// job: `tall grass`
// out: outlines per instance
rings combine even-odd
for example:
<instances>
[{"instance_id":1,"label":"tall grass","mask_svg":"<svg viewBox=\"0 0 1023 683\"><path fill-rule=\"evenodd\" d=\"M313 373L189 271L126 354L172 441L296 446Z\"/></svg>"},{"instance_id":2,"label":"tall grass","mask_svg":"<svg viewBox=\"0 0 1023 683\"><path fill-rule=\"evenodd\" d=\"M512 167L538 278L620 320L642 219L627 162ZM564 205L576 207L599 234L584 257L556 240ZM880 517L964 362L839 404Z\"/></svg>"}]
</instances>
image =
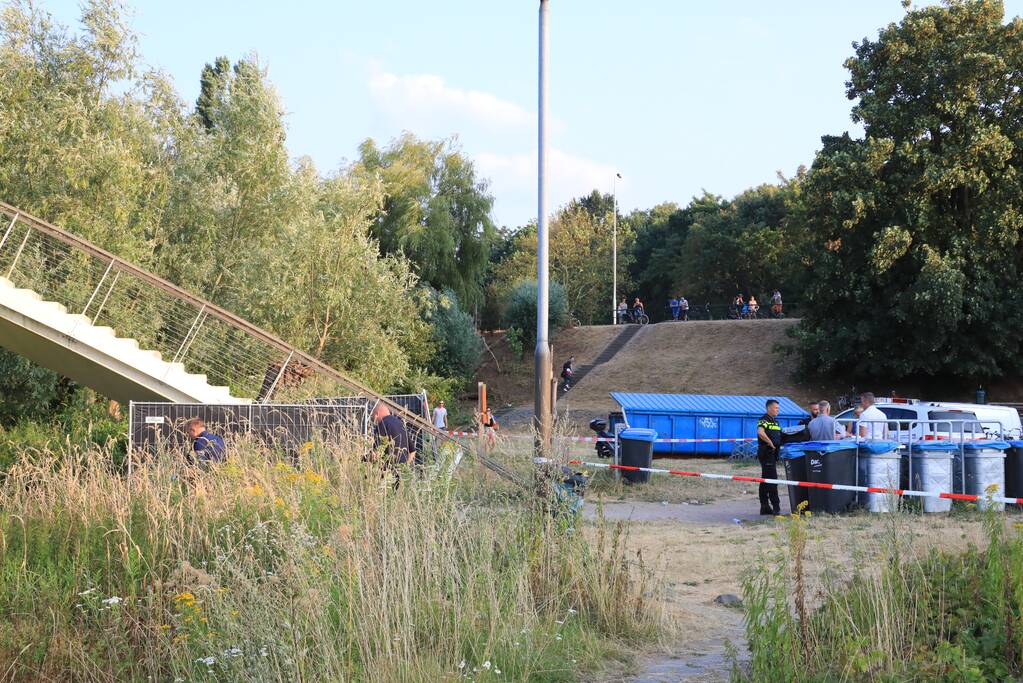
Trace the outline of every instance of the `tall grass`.
<instances>
[{"instance_id":1,"label":"tall grass","mask_svg":"<svg viewBox=\"0 0 1023 683\"><path fill-rule=\"evenodd\" d=\"M786 547L780 555L763 561L744 578L747 629L751 658L746 670L735 669L736 680L771 681L987 681L1020 680L1023 669L1023 535L1005 514L989 510L984 513L987 546L953 554L935 548L921 558L907 551L904 539L908 537L905 512L889 513L876 553L844 572L821 576L808 597L810 579L803 564L807 545L807 520L797 515L788 520Z\"/></svg>"},{"instance_id":2,"label":"tall grass","mask_svg":"<svg viewBox=\"0 0 1023 683\"><path fill-rule=\"evenodd\" d=\"M455 476L404 474L401 485L361 460L362 444L355 442L341 447L314 447L297 467L272 459L252 443L233 447L229 463L204 471L188 469L167 457L137 467L130 478L113 469L106 451L21 458L0 482L0 673L3 680L264 680L309 681L575 680L621 650L624 642L654 638L661 622L643 569L627 557L620 530L599 524L593 545L571 524L517 501L478 503Z\"/></svg>"}]
</instances>

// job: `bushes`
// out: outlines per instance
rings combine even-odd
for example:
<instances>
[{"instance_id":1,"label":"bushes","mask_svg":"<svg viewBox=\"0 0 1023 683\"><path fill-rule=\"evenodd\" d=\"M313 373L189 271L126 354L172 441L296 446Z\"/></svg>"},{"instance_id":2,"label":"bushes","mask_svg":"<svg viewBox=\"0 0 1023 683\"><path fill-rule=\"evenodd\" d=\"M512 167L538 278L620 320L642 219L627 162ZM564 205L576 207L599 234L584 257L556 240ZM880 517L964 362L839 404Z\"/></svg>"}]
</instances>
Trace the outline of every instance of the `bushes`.
<instances>
[{"instance_id":1,"label":"bushes","mask_svg":"<svg viewBox=\"0 0 1023 683\"><path fill-rule=\"evenodd\" d=\"M524 343L530 346L535 345L537 320L537 281L522 281L514 288L509 296L504 313L504 323L507 329L514 328L521 331ZM564 289L559 283L551 281L549 289L549 310L548 321L551 332L565 325L568 319L568 310Z\"/></svg>"},{"instance_id":2,"label":"bushes","mask_svg":"<svg viewBox=\"0 0 1023 683\"><path fill-rule=\"evenodd\" d=\"M430 371L442 376L464 379L470 377L479 365L483 347L482 340L476 330L473 318L460 308L458 298L452 290L448 289L441 292L430 290L425 314L431 325L431 335L437 350L427 365Z\"/></svg>"},{"instance_id":3,"label":"bushes","mask_svg":"<svg viewBox=\"0 0 1023 683\"><path fill-rule=\"evenodd\" d=\"M749 681L916 680L957 682L962 681L1018 680L1023 670L1023 535L1007 532L1004 514L988 510L985 519L989 544L984 551L973 548L959 555L935 550L921 560L904 556L899 530L891 528L876 566L857 567L849 581L826 580L817 596L822 602L812 610L801 560L806 548L807 533L803 519L790 519L788 533L788 552L774 565L760 564L743 581L751 659Z\"/></svg>"}]
</instances>

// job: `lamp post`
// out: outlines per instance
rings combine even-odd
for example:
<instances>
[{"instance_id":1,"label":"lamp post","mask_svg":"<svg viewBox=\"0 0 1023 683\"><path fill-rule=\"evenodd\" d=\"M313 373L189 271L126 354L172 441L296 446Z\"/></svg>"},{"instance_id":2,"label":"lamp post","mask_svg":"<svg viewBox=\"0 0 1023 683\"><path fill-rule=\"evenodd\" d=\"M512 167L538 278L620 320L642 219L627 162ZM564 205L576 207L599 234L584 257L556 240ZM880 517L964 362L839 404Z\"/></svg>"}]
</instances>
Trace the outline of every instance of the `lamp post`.
<instances>
[{"instance_id":1,"label":"lamp post","mask_svg":"<svg viewBox=\"0 0 1023 683\"><path fill-rule=\"evenodd\" d=\"M537 431L537 455L548 455L551 443L552 414L551 380L552 376L552 360L548 337L549 284L548 279L548 230L546 205L547 151L546 135L548 98L548 0L540 0L539 11L538 165L537 250L537 316L536 343L534 355L534 425Z\"/></svg>"},{"instance_id":2,"label":"lamp post","mask_svg":"<svg viewBox=\"0 0 1023 683\"><path fill-rule=\"evenodd\" d=\"M617 305L617 210L616 187L616 180L622 178L621 174L616 172L612 178L613 206L613 249L612 256L613 260L612 265L613 282L612 299L612 325L618 324Z\"/></svg>"}]
</instances>

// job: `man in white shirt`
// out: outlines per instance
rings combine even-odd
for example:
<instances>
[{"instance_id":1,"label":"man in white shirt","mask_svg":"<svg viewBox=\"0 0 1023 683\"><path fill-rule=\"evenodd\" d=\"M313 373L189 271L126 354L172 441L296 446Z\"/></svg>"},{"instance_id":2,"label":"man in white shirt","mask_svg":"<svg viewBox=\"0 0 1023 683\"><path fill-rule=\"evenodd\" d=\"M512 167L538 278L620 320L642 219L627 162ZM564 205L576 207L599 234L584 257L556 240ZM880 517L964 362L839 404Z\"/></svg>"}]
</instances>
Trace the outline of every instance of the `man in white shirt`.
<instances>
[{"instance_id":1,"label":"man in white shirt","mask_svg":"<svg viewBox=\"0 0 1023 683\"><path fill-rule=\"evenodd\" d=\"M445 402L441 400L433 411L433 424L436 429L443 431L447 431L448 428L447 423L447 411L445 407Z\"/></svg>"},{"instance_id":2,"label":"man in white shirt","mask_svg":"<svg viewBox=\"0 0 1023 683\"><path fill-rule=\"evenodd\" d=\"M866 392L861 395L861 405L863 409L858 421L858 437L866 439L877 440L888 438L889 430L887 422L888 418L875 404L875 397L871 392Z\"/></svg>"}]
</instances>

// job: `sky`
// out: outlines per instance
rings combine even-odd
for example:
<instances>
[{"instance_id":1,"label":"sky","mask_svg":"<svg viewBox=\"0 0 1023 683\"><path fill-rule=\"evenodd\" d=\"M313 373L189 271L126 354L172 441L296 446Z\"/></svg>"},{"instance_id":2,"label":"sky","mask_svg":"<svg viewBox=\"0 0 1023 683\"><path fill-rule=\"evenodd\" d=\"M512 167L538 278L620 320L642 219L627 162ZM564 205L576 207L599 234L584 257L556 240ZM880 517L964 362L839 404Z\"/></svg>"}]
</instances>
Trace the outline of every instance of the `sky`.
<instances>
[{"instance_id":1,"label":"sky","mask_svg":"<svg viewBox=\"0 0 1023 683\"><path fill-rule=\"evenodd\" d=\"M705 191L728 197L810 164L824 134L862 133L851 120L843 63L853 53L852 42L876 36L880 28L904 16L900 0L800 0L696 2L692 0L550 0L550 59L549 206L553 209L595 189L610 193L616 171L618 203L624 212L669 201L682 205ZM222 54L233 61L255 53L266 68L287 112L288 146L293 157L310 156L324 175L352 160L366 137L384 144L406 131L427 139L456 137L495 197L494 218L498 225L517 227L536 217L537 0L298 0L266 2L136 0L128 5L144 62L169 74L183 100L195 102L202 67ZM77 24L78 0L39 0L39 4L64 24ZM1023 14L1023 0L1005 0L1007 17Z\"/></svg>"}]
</instances>

